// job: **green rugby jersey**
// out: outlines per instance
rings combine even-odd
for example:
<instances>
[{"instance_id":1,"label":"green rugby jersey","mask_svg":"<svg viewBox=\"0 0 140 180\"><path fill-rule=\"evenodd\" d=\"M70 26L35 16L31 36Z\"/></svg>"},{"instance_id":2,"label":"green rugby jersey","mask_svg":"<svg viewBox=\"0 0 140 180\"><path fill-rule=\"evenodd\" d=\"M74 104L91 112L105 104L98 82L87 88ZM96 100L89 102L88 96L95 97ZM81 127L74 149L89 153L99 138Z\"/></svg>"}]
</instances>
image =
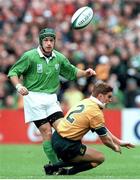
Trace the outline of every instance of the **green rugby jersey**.
<instances>
[{"instance_id":1,"label":"green rugby jersey","mask_svg":"<svg viewBox=\"0 0 140 180\"><path fill-rule=\"evenodd\" d=\"M23 78L23 85L30 91L37 92L56 93L59 87L60 83L59 75L63 76L64 77L69 80L73 80L76 79L77 69L76 67L72 65L66 57L58 51L54 50L53 51L54 56L50 59L48 63L47 62L44 56L39 53L38 49L33 49L24 53L20 58L11 68L8 74L8 77L16 76L20 77L22 74Z\"/></svg>"}]
</instances>

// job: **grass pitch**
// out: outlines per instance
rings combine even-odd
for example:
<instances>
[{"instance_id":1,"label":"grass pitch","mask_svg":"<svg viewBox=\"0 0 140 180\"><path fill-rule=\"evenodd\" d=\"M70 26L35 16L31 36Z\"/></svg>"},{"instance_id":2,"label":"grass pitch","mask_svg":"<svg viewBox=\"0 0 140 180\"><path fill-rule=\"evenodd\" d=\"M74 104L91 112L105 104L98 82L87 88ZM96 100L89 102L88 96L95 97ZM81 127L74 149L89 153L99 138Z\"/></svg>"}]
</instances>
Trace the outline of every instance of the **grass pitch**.
<instances>
[{"instance_id":1,"label":"grass pitch","mask_svg":"<svg viewBox=\"0 0 140 180\"><path fill-rule=\"evenodd\" d=\"M140 150L140 146L136 146L136 148L128 150L129 149L123 148L122 149L122 153L121 155L117 153L114 152L108 148L102 145L94 145L93 147L104 153L106 158L105 162L97 168L87 171L75 175L67 176L46 176L43 170L43 165L48 163L48 161L44 153L41 145L0 145L0 179L140 179L140 156L139 154Z\"/></svg>"}]
</instances>

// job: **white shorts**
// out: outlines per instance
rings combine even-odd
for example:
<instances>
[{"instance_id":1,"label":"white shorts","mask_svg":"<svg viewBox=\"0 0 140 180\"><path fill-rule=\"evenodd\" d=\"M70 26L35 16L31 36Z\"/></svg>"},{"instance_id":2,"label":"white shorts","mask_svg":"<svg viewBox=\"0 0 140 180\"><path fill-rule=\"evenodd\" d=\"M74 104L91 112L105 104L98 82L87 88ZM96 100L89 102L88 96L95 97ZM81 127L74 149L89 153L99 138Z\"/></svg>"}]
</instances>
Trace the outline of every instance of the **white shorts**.
<instances>
[{"instance_id":1,"label":"white shorts","mask_svg":"<svg viewBox=\"0 0 140 180\"><path fill-rule=\"evenodd\" d=\"M60 104L57 99L57 95L55 94L51 94L35 92L29 92L29 94L25 96L23 96L24 106L25 123L26 123L38 120L43 119L58 111L62 111Z\"/></svg>"}]
</instances>

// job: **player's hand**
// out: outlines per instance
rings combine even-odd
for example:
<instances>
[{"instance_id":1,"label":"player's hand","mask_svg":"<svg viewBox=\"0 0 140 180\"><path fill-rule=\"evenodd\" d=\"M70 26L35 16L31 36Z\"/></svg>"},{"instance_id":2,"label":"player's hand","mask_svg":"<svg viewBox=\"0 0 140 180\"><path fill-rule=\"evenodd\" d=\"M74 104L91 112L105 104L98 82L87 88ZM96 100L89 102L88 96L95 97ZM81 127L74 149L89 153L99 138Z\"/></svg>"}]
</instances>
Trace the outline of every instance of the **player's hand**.
<instances>
[{"instance_id":1,"label":"player's hand","mask_svg":"<svg viewBox=\"0 0 140 180\"><path fill-rule=\"evenodd\" d=\"M16 86L17 92L24 96L24 95L28 95L29 93L27 89L27 88L20 84L17 84Z\"/></svg>"},{"instance_id":2,"label":"player's hand","mask_svg":"<svg viewBox=\"0 0 140 180\"><path fill-rule=\"evenodd\" d=\"M95 76L96 74L96 73L93 69L89 68L86 70L85 69L86 77Z\"/></svg>"},{"instance_id":3,"label":"player's hand","mask_svg":"<svg viewBox=\"0 0 140 180\"><path fill-rule=\"evenodd\" d=\"M129 149L132 148L136 147L135 146L135 145L128 142L123 142L123 140L120 144L121 147L125 147Z\"/></svg>"}]
</instances>

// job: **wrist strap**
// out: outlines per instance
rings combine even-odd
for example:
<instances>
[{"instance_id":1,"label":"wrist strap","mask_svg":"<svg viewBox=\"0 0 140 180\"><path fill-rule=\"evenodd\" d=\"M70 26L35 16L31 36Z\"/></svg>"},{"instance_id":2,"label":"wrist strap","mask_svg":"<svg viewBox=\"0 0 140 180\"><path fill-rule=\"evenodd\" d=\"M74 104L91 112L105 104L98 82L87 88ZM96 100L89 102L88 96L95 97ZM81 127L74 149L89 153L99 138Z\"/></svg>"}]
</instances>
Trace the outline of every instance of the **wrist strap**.
<instances>
[{"instance_id":1,"label":"wrist strap","mask_svg":"<svg viewBox=\"0 0 140 180\"><path fill-rule=\"evenodd\" d=\"M16 90L17 89L22 86L19 82L16 86Z\"/></svg>"}]
</instances>

